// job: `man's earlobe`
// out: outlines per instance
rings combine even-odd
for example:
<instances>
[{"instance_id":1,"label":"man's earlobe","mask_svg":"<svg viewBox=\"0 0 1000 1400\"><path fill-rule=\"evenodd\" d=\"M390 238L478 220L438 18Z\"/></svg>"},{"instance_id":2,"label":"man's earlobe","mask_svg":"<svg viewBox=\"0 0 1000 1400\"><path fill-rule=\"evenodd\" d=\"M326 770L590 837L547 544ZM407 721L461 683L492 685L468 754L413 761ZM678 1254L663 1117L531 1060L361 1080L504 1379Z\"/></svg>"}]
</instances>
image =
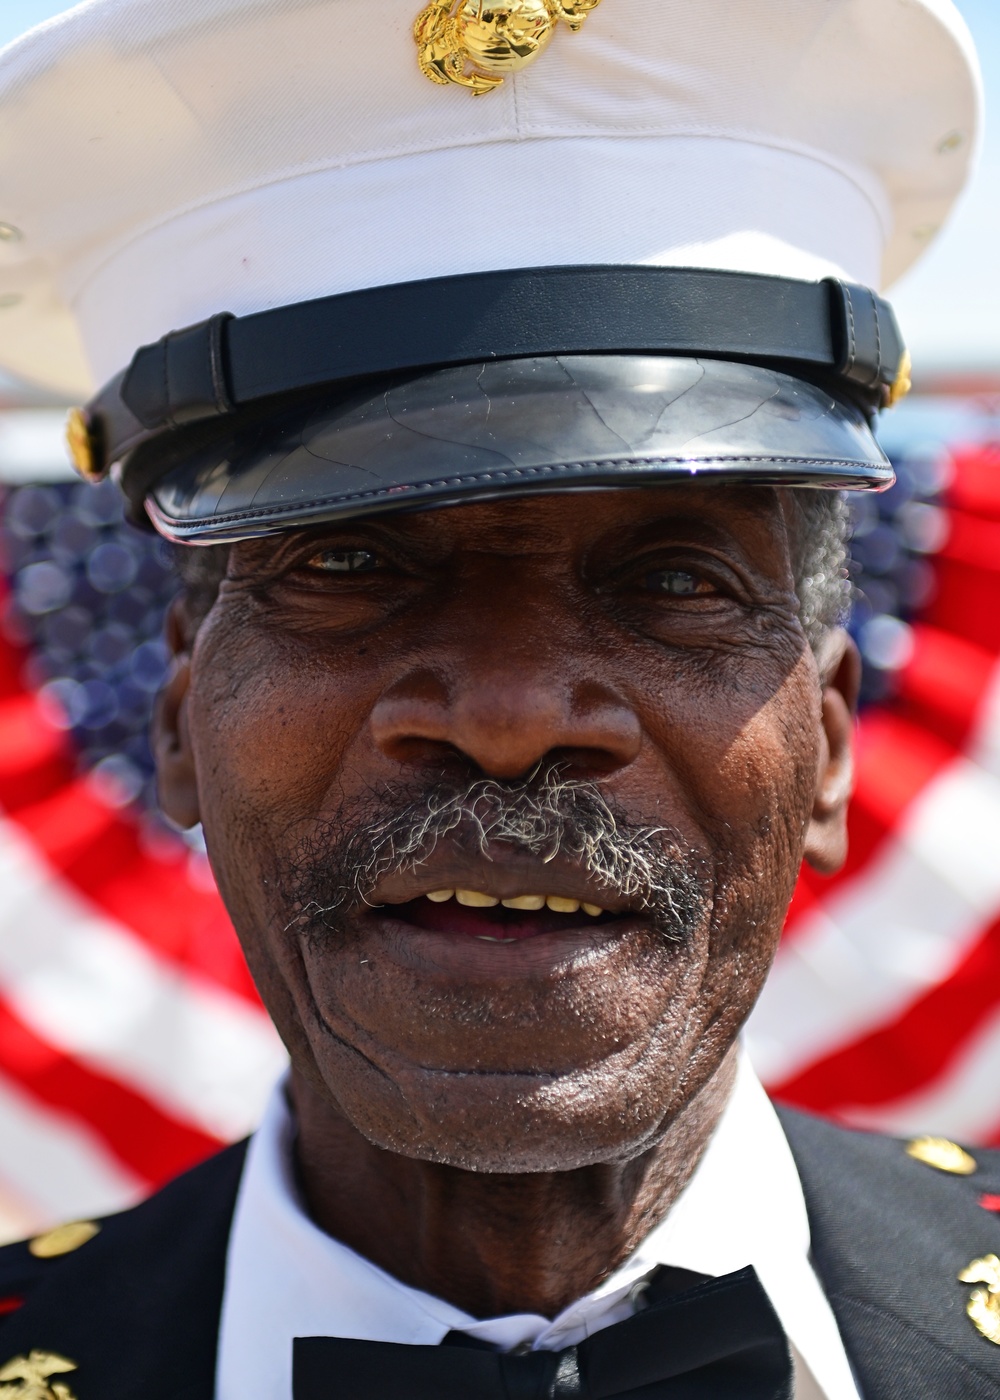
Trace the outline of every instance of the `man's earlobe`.
<instances>
[{"instance_id":1,"label":"man's earlobe","mask_svg":"<svg viewBox=\"0 0 1000 1400\"><path fill-rule=\"evenodd\" d=\"M159 803L166 816L182 828L189 828L201 821L195 768L186 719L186 698L190 681L189 629L182 602L176 600L167 615L166 636L174 657L170 674L158 697L152 725L152 747L156 768Z\"/></svg>"},{"instance_id":2,"label":"man's earlobe","mask_svg":"<svg viewBox=\"0 0 1000 1400\"><path fill-rule=\"evenodd\" d=\"M853 789L855 720L861 670L860 657L852 640L843 629L836 629L827 639L817 658L822 688L821 715L822 739L817 768L813 808L806 836L805 859L812 868L823 874L836 873L847 856L847 809Z\"/></svg>"}]
</instances>

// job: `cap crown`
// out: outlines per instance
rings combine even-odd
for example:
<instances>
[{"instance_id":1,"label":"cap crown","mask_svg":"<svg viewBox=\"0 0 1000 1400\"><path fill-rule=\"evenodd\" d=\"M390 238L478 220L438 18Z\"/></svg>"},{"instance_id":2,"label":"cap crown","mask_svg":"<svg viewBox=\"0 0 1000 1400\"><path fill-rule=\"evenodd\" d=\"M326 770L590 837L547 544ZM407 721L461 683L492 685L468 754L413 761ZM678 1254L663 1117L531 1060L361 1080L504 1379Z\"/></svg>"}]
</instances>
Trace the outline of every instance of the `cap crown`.
<instances>
[{"instance_id":1,"label":"cap crown","mask_svg":"<svg viewBox=\"0 0 1000 1400\"><path fill-rule=\"evenodd\" d=\"M873 286L897 276L918 256L962 187L976 142L980 93L971 40L950 0L604 0L576 35L561 27L539 60L484 97L426 81L412 34L420 0L298 0L91 0L12 45L0 57L0 221L16 231L0 247L0 364L78 393L126 365L136 346L222 309L240 313L372 285L493 268L593 262L692 264L815 278L833 272Z\"/></svg>"}]
</instances>

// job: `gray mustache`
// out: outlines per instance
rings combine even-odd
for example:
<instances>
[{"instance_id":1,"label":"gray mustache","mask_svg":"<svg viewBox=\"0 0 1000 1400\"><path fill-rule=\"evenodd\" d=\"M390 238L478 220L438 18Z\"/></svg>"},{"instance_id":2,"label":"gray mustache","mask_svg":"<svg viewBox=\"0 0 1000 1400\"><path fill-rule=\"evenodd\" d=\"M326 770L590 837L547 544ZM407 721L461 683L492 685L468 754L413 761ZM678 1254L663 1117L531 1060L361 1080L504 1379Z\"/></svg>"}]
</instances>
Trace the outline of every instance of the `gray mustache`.
<instances>
[{"instance_id":1,"label":"gray mustache","mask_svg":"<svg viewBox=\"0 0 1000 1400\"><path fill-rule=\"evenodd\" d=\"M291 923L335 928L339 911L371 903L374 892L385 877L411 873L427 861L442 844L489 859L497 848L549 862L558 857L577 865L590 880L651 918L665 938L686 940L709 907L710 891L700 857L668 826L641 826L627 821L594 783L562 777L557 767L548 767L512 784L482 778L463 784L441 783L408 800L386 793L377 801L383 810L362 823L327 823L300 845L293 862L295 916Z\"/></svg>"}]
</instances>

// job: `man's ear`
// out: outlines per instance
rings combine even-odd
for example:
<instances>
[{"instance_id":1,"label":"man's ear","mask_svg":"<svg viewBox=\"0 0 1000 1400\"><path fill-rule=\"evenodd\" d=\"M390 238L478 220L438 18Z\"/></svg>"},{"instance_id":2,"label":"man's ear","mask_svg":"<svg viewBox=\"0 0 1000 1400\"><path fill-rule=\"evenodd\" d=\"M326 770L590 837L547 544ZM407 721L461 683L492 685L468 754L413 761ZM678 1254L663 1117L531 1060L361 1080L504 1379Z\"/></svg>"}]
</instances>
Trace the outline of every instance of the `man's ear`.
<instances>
[{"instance_id":1,"label":"man's ear","mask_svg":"<svg viewBox=\"0 0 1000 1400\"><path fill-rule=\"evenodd\" d=\"M159 802L164 813L181 828L190 828L200 821L200 813L194 760L187 726L186 701L190 680L190 651L193 640L193 628L182 599L174 599L166 618L166 638L173 656L173 664L168 678L159 695L152 723L152 746L156 767Z\"/></svg>"},{"instance_id":2,"label":"man's ear","mask_svg":"<svg viewBox=\"0 0 1000 1400\"><path fill-rule=\"evenodd\" d=\"M861 675L861 661L856 647L845 630L837 628L828 635L817 657L822 693L821 709L822 739L818 761L812 813L807 831L804 855L809 865L819 873L832 874L840 868L847 856L847 810L853 787L853 743L857 702Z\"/></svg>"}]
</instances>

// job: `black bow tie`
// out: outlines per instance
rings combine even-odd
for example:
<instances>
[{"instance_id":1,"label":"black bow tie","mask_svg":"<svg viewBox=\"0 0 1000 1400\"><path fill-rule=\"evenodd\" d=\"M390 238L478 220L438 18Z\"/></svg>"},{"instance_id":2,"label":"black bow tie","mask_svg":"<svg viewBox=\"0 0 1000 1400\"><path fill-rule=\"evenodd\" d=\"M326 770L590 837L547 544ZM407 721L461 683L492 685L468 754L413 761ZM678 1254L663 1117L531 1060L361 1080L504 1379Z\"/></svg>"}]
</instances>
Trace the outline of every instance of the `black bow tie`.
<instances>
[{"instance_id":1,"label":"black bow tie","mask_svg":"<svg viewBox=\"0 0 1000 1400\"><path fill-rule=\"evenodd\" d=\"M295 1339L293 1357L293 1400L792 1400L792 1367L785 1335L772 1306L752 1267L658 1300L655 1285L647 1309L561 1352L535 1352L522 1356L459 1346L415 1346L321 1337Z\"/></svg>"}]
</instances>

